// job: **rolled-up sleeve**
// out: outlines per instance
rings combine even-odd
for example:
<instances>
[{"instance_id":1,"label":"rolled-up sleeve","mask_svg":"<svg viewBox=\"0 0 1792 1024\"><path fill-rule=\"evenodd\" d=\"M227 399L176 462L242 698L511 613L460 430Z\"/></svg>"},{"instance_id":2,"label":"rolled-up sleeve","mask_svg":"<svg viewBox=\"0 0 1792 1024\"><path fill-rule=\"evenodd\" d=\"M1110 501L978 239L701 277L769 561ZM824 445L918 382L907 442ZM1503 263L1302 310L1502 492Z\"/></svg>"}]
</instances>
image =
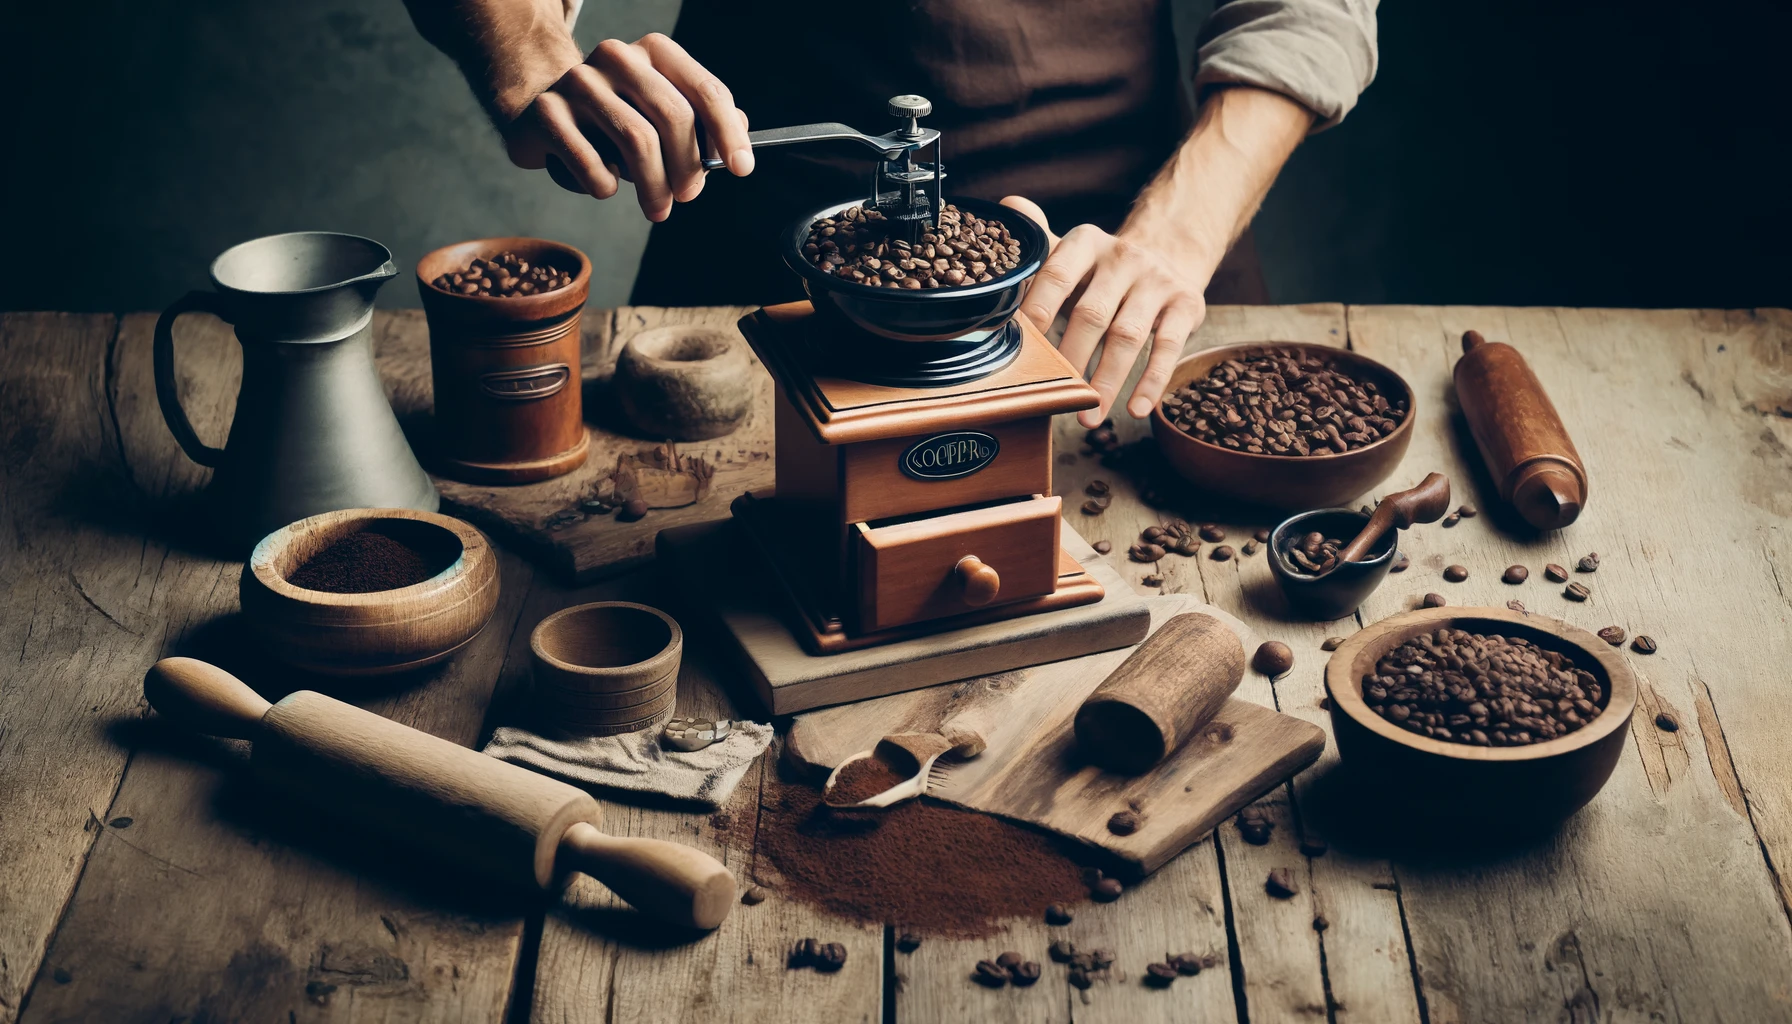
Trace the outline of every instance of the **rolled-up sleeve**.
<instances>
[{"instance_id":1,"label":"rolled-up sleeve","mask_svg":"<svg viewBox=\"0 0 1792 1024\"><path fill-rule=\"evenodd\" d=\"M1281 93L1309 108L1315 114L1314 132L1339 123L1373 79L1378 61L1376 14L1377 0L1232 0L1215 9L1201 32L1197 53L1195 85L1198 96L1214 86L1247 84Z\"/></svg>"}]
</instances>

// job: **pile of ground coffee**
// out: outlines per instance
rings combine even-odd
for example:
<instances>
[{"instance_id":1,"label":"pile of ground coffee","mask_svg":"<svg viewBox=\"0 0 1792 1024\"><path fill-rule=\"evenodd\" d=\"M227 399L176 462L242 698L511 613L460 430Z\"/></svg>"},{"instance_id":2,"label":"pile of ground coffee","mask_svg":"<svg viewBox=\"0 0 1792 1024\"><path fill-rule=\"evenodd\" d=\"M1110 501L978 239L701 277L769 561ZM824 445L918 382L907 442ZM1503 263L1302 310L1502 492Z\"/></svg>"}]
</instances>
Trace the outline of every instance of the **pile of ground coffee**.
<instances>
[{"instance_id":1,"label":"pile of ground coffee","mask_svg":"<svg viewBox=\"0 0 1792 1024\"><path fill-rule=\"evenodd\" d=\"M1213 367L1206 375L1181 387L1162 401L1162 411L1179 429L1199 440L1250 453L1289 456L1328 456L1363 447L1391 433L1407 415L1407 400L1386 398L1375 381L1360 381L1314 354L1286 346L1248 350Z\"/></svg>"},{"instance_id":2,"label":"pile of ground coffee","mask_svg":"<svg viewBox=\"0 0 1792 1024\"><path fill-rule=\"evenodd\" d=\"M515 253L507 251L490 260L475 258L464 269L438 276L431 284L438 289L456 294L507 298L542 293L570 286L573 276L565 271L539 263L532 264Z\"/></svg>"},{"instance_id":3,"label":"pile of ground coffee","mask_svg":"<svg viewBox=\"0 0 1792 1024\"><path fill-rule=\"evenodd\" d=\"M346 535L316 553L287 576L288 582L303 589L332 593L365 593L396 589L423 582L443 571L453 560L443 552L423 552L377 529L366 529Z\"/></svg>"},{"instance_id":4,"label":"pile of ground coffee","mask_svg":"<svg viewBox=\"0 0 1792 1024\"><path fill-rule=\"evenodd\" d=\"M957 937L981 937L996 933L1003 918L1039 916L1047 905L1071 906L1089 898L1082 867L1069 856L1070 844L988 815L958 810L920 799L880 811L836 811L822 804L818 793L804 786L782 785L767 791L758 831L759 846L782 876L783 893L848 918L871 923L895 923L910 931Z\"/></svg>"},{"instance_id":5,"label":"pile of ground coffee","mask_svg":"<svg viewBox=\"0 0 1792 1024\"><path fill-rule=\"evenodd\" d=\"M1439 740L1485 746L1525 745L1561 737L1584 726L1602 712L1603 689L1592 675L1558 652L1546 650L1522 638L1477 634L1457 629L1442 629L1410 639L1385 655L1363 679L1363 696L1372 711L1410 731Z\"/></svg>"},{"instance_id":6,"label":"pile of ground coffee","mask_svg":"<svg viewBox=\"0 0 1792 1024\"><path fill-rule=\"evenodd\" d=\"M941 211L939 229L925 231L917 244L888 237L888 222L878 211L852 207L835 217L819 218L811 227L802 252L813 265L842 279L872 286L914 290L947 288L987 282L1018 267L1021 245L1001 223L976 217L949 203Z\"/></svg>"},{"instance_id":7,"label":"pile of ground coffee","mask_svg":"<svg viewBox=\"0 0 1792 1024\"><path fill-rule=\"evenodd\" d=\"M832 789L826 793L826 803L837 806L844 806L858 803L870 797L884 792L912 777L903 775L875 755L847 763L840 770Z\"/></svg>"}]
</instances>

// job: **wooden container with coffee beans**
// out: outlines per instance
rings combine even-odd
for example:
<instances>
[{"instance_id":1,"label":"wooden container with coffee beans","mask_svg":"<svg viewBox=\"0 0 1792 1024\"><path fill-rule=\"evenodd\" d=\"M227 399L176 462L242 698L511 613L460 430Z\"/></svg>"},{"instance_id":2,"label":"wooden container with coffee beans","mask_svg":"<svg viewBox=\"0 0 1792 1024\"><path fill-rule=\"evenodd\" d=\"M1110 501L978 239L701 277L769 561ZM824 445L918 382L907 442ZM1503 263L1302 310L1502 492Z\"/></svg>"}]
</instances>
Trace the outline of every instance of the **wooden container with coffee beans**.
<instances>
[{"instance_id":1,"label":"wooden container with coffee beans","mask_svg":"<svg viewBox=\"0 0 1792 1024\"><path fill-rule=\"evenodd\" d=\"M467 241L435 250L420 259L415 273L429 325L435 408L435 431L431 462L443 475L474 483L522 483L560 476L584 463L590 442L582 419L580 314L589 292L590 260L575 247L547 240L515 237Z\"/></svg>"}]
</instances>

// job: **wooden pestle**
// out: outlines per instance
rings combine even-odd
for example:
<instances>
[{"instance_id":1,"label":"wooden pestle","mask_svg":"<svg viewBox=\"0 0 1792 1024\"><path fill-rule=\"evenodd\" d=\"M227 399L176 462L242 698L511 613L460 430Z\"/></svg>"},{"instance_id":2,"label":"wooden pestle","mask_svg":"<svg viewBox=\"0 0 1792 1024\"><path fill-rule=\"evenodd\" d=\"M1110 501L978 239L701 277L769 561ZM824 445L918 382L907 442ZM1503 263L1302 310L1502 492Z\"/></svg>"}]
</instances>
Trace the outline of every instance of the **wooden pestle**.
<instances>
[{"instance_id":1,"label":"wooden pestle","mask_svg":"<svg viewBox=\"0 0 1792 1024\"><path fill-rule=\"evenodd\" d=\"M1450 480L1441 473L1431 472L1415 487L1385 496L1374 509L1369 520L1356 536L1340 550L1338 563L1358 561L1391 529L1407 529L1416 523L1436 522L1447 512L1451 497Z\"/></svg>"},{"instance_id":2,"label":"wooden pestle","mask_svg":"<svg viewBox=\"0 0 1792 1024\"><path fill-rule=\"evenodd\" d=\"M1500 496L1534 527L1543 530L1564 528L1577 518L1587 499L1588 477L1573 442L1542 385L1521 354L1509 344L1488 342L1475 330L1464 332L1462 343L1464 354L1452 371L1457 398L1490 475L1498 485Z\"/></svg>"},{"instance_id":3,"label":"wooden pestle","mask_svg":"<svg viewBox=\"0 0 1792 1024\"><path fill-rule=\"evenodd\" d=\"M1242 680L1245 664L1243 646L1229 627L1211 616L1190 612L1173 616L1134 650L1081 704L1074 719L1074 732L1080 750L1089 761L1111 771L1137 775L1155 766L1211 720Z\"/></svg>"},{"instance_id":4,"label":"wooden pestle","mask_svg":"<svg viewBox=\"0 0 1792 1024\"><path fill-rule=\"evenodd\" d=\"M145 695L161 716L195 731L253 741L251 767L260 780L364 826L513 886L548 890L574 869L591 875L645 914L682 926L713 929L727 917L735 901L735 881L726 867L700 850L667 841L610 836L598 830L600 806L583 790L312 691L296 691L272 705L231 673L193 658L167 658L155 664L144 680Z\"/></svg>"}]
</instances>

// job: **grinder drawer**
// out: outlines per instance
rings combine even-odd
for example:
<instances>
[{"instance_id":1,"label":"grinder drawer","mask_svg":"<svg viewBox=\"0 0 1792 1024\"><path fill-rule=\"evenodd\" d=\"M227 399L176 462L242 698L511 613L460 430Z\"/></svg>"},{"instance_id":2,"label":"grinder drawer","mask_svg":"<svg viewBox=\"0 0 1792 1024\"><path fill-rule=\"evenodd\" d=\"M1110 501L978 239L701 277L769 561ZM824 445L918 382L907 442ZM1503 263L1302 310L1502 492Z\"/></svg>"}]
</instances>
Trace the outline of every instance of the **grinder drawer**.
<instances>
[{"instance_id":1,"label":"grinder drawer","mask_svg":"<svg viewBox=\"0 0 1792 1024\"><path fill-rule=\"evenodd\" d=\"M853 525L859 630L874 631L1053 593L1058 577L1061 499L1055 496L1034 496L952 512Z\"/></svg>"}]
</instances>

